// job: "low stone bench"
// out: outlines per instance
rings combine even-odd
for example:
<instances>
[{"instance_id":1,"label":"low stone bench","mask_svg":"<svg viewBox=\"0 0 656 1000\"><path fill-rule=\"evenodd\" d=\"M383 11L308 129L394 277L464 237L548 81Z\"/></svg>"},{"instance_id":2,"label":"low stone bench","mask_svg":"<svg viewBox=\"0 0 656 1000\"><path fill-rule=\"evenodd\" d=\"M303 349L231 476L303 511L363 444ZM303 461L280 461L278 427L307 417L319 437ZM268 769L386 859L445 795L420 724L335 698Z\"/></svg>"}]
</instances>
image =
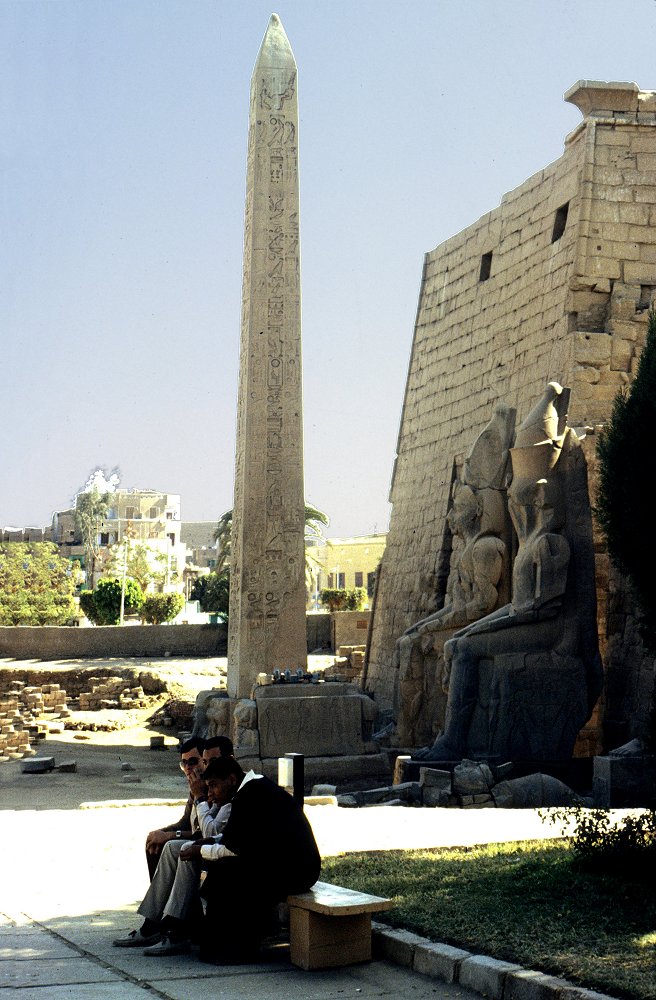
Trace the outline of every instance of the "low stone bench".
<instances>
[{"instance_id":1,"label":"low stone bench","mask_svg":"<svg viewBox=\"0 0 656 1000\"><path fill-rule=\"evenodd\" d=\"M393 905L391 900L359 892L318 881L308 892L288 897L290 928L290 951L292 963L305 970L342 966L371 960L371 913L390 909Z\"/></svg>"}]
</instances>

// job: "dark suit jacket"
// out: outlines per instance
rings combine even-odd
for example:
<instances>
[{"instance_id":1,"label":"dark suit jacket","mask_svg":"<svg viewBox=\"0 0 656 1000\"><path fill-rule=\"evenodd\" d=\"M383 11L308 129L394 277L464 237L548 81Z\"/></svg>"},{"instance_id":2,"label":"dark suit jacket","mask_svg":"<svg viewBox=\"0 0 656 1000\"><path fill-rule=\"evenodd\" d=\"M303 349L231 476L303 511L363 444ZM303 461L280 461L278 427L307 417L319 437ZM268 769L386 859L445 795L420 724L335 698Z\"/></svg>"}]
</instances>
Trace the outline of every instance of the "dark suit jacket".
<instances>
[{"instance_id":1,"label":"dark suit jacket","mask_svg":"<svg viewBox=\"0 0 656 1000\"><path fill-rule=\"evenodd\" d=\"M311 827L299 803L287 792L264 776L249 781L237 791L232 802L232 810L222 838L222 843L235 854L265 881L276 887L277 892L283 899L285 895L307 891L317 879L320 872L321 860Z\"/></svg>"}]
</instances>

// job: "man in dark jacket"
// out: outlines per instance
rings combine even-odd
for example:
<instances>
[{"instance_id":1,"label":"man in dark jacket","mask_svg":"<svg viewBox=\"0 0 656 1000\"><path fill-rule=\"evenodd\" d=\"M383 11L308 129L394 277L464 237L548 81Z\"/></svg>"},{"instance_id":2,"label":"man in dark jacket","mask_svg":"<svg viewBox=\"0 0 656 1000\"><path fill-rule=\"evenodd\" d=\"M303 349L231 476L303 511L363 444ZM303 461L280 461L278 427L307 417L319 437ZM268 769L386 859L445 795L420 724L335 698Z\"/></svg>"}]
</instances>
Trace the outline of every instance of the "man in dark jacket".
<instances>
[{"instance_id":1,"label":"man in dark jacket","mask_svg":"<svg viewBox=\"0 0 656 1000\"><path fill-rule=\"evenodd\" d=\"M202 893L208 903L201 954L203 960L229 964L251 960L255 957L273 904L285 900L288 895L307 891L319 877L321 860L311 827L299 803L287 792L266 778L251 771L245 774L236 759L220 758L211 762L204 774L211 797L232 802L232 809L220 843L202 843L187 846L181 856L191 858L200 855L209 865Z\"/></svg>"}]
</instances>

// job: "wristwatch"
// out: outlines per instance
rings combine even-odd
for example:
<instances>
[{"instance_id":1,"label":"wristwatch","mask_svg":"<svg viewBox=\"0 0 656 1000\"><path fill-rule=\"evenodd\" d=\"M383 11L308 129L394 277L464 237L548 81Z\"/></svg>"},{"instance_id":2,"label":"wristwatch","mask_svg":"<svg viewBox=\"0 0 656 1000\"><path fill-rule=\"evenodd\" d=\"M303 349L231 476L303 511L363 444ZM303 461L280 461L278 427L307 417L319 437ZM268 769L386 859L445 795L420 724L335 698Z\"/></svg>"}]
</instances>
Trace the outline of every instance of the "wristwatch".
<instances>
[{"instance_id":1,"label":"wristwatch","mask_svg":"<svg viewBox=\"0 0 656 1000\"><path fill-rule=\"evenodd\" d=\"M175 831L175 835L176 839L181 839L182 835L182 831L179 829L178 829Z\"/></svg>"}]
</instances>

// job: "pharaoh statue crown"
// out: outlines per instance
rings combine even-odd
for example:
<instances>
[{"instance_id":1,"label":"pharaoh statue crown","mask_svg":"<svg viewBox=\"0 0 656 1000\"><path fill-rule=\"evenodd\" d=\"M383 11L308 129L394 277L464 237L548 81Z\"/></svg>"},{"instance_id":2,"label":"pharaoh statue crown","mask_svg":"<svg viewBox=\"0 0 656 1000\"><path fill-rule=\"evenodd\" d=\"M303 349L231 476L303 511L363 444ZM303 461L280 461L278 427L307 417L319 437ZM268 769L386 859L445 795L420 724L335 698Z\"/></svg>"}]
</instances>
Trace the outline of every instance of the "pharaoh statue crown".
<instances>
[{"instance_id":1,"label":"pharaoh statue crown","mask_svg":"<svg viewBox=\"0 0 656 1000\"><path fill-rule=\"evenodd\" d=\"M516 410L501 403L495 407L494 413L489 423L477 438L465 460L462 479L465 484L477 490L489 488L499 490L506 485L509 450L513 440Z\"/></svg>"},{"instance_id":2,"label":"pharaoh statue crown","mask_svg":"<svg viewBox=\"0 0 656 1000\"><path fill-rule=\"evenodd\" d=\"M548 479L560 457L564 436L567 429L567 412L569 404L570 390L562 387L556 382L549 382L541 399L521 424L518 430L515 445L511 450L513 478L531 479L536 482L541 479Z\"/></svg>"}]
</instances>

